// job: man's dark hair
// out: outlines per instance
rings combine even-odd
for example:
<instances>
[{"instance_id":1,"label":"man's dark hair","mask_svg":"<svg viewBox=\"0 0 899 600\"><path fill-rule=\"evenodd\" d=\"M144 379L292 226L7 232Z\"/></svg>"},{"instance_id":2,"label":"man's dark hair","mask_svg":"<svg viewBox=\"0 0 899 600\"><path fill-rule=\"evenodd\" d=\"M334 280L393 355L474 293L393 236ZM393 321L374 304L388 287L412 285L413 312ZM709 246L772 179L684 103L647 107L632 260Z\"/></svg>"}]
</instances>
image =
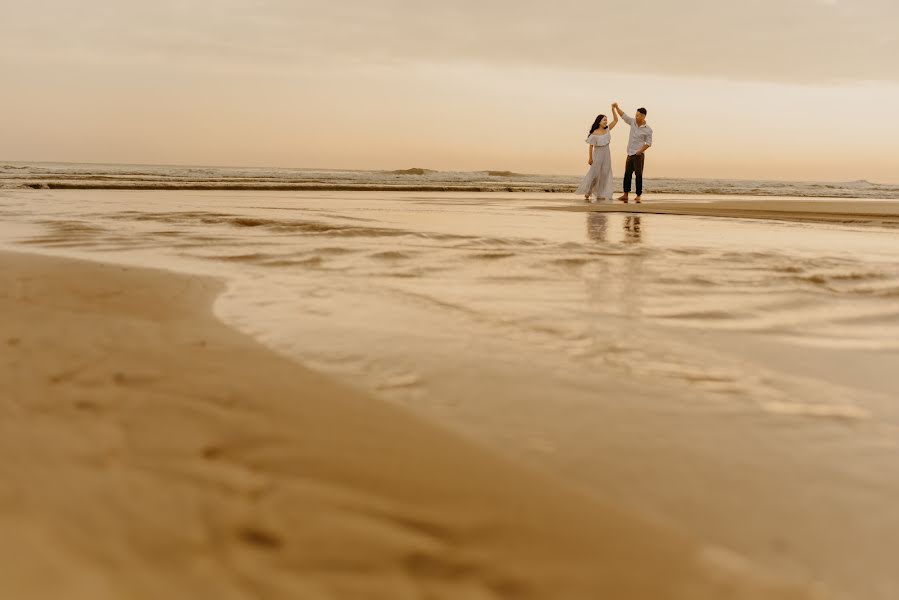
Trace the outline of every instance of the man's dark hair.
<instances>
[{"instance_id":1,"label":"man's dark hair","mask_svg":"<svg viewBox=\"0 0 899 600\"><path fill-rule=\"evenodd\" d=\"M644 115L644 118L647 114L647 112L646 108L640 107L642 108L638 108L637 111L638 112Z\"/></svg>"}]
</instances>

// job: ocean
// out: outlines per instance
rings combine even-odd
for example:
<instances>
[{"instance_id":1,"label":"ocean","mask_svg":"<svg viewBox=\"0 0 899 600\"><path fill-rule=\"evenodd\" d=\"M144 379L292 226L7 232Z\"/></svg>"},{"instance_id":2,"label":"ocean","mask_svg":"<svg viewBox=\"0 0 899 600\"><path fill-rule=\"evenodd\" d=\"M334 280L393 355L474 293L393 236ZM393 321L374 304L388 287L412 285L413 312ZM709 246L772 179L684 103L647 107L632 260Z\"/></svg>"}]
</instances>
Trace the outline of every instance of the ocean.
<instances>
[{"instance_id":1,"label":"ocean","mask_svg":"<svg viewBox=\"0 0 899 600\"><path fill-rule=\"evenodd\" d=\"M529 192L572 193L581 179L575 176L520 174L507 171L483 171L469 172L437 171L419 168L390 171L360 171L344 170L141 165L112 165L61 163L8 163L0 163L0 189L80 189L215 190L332 191ZM838 182L802 182L746 180L646 178L646 189L653 194L673 194L821 198L899 199L899 185L879 184L866 181Z\"/></svg>"}]
</instances>

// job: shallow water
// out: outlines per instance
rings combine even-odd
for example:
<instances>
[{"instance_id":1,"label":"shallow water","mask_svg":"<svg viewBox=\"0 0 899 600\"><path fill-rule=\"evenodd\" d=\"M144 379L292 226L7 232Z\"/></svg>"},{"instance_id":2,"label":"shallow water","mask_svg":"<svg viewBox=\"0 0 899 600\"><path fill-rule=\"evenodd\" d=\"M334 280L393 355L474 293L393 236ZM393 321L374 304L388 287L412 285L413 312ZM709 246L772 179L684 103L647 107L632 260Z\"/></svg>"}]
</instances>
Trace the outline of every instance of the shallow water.
<instances>
[{"instance_id":1,"label":"shallow water","mask_svg":"<svg viewBox=\"0 0 899 600\"><path fill-rule=\"evenodd\" d=\"M894 229L659 215L583 214L541 210L539 206L569 203L568 197L476 194L161 192L4 192L2 207L8 239L38 248L81 252L226 275L232 286L218 304L219 315L274 347L366 387L400 395L439 396L437 374L491 361L477 352L480 340L506 341L509 353L533 355L553 369L580 370L585 385L595 371L628 373L637 362L642 380L667 385L674 381L696 394L721 396L769 410L863 418L870 410L861 391L870 391L869 372L854 379L851 364L830 365L801 382L788 364L746 360L745 347L768 343L790 352L871 353L878 364L899 352L899 243ZM873 386L886 393L897 393L897 383L887 376ZM14 227L39 227L17 236ZM700 337L716 349L708 356Z\"/></svg>"},{"instance_id":2,"label":"shallow water","mask_svg":"<svg viewBox=\"0 0 899 600\"><path fill-rule=\"evenodd\" d=\"M9 247L221 275L230 283L215 309L224 320L282 352L391 401L401 403L525 461L545 465L570 481L675 521L791 574L829 578L836 588L884 599L897 588L885 559L899 529L899 516L893 505L899 485L899 376L899 239L894 228L693 217L561 212L540 208L574 203L570 197L534 194L302 192L20 191L0 191L0 240ZM841 538L857 543L858 558L842 557ZM748 506L760 515L739 524ZM810 507L809 490L823 491Z\"/></svg>"}]
</instances>

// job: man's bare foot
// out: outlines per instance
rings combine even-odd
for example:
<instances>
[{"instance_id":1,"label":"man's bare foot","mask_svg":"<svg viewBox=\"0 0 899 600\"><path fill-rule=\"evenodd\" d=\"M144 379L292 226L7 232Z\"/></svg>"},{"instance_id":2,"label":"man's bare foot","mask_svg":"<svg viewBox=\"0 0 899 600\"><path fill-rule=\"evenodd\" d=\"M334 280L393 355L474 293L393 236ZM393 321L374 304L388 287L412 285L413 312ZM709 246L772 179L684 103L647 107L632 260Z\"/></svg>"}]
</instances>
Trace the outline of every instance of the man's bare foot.
<instances>
[{"instance_id":1,"label":"man's bare foot","mask_svg":"<svg viewBox=\"0 0 899 600\"><path fill-rule=\"evenodd\" d=\"M640 196L636 196L634 199L635 203L642 203L641 198Z\"/></svg>"},{"instance_id":2,"label":"man's bare foot","mask_svg":"<svg viewBox=\"0 0 899 600\"><path fill-rule=\"evenodd\" d=\"M628 195L626 194L621 195L623 196L618 197L618 200L623 202L624 203L628 203L629 199Z\"/></svg>"}]
</instances>

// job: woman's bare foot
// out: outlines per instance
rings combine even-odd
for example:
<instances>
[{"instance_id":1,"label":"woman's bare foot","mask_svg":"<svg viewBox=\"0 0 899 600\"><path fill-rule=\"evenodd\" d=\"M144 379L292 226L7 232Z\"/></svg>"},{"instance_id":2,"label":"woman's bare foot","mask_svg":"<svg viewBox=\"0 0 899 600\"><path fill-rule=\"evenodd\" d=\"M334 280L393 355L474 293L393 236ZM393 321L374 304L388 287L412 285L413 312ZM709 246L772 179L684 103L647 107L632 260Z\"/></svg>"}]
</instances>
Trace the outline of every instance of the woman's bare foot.
<instances>
[{"instance_id":1,"label":"woman's bare foot","mask_svg":"<svg viewBox=\"0 0 899 600\"><path fill-rule=\"evenodd\" d=\"M590 202L590 198L588 194L587 196L584 197L585 202Z\"/></svg>"}]
</instances>

